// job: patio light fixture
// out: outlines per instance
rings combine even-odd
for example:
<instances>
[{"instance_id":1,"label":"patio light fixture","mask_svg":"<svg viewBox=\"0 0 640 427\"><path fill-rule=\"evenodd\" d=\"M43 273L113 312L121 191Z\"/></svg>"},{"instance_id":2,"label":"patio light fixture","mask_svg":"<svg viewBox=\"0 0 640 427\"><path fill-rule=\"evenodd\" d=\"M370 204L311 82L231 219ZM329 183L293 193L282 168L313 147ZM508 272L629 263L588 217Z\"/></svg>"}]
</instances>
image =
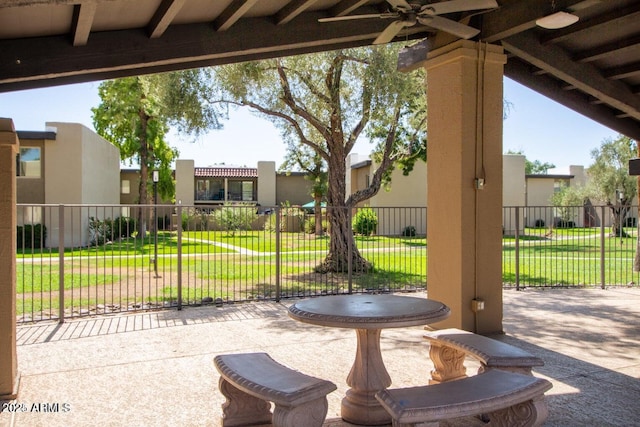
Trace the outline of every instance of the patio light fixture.
<instances>
[{"instance_id":1,"label":"patio light fixture","mask_svg":"<svg viewBox=\"0 0 640 427\"><path fill-rule=\"evenodd\" d=\"M567 27L575 23L579 20L579 17L570 13L560 11L536 20L536 25L543 28L548 29L559 29Z\"/></svg>"},{"instance_id":2,"label":"patio light fixture","mask_svg":"<svg viewBox=\"0 0 640 427\"><path fill-rule=\"evenodd\" d=\"M575 23L579 20L579 17L570 13L562 11L556 11L556 0L551 0L551 8L552 12L551 14L536 20L536 25L542 28L549 29L559 29L567 27Z\"/></svg>"}]
</instances>

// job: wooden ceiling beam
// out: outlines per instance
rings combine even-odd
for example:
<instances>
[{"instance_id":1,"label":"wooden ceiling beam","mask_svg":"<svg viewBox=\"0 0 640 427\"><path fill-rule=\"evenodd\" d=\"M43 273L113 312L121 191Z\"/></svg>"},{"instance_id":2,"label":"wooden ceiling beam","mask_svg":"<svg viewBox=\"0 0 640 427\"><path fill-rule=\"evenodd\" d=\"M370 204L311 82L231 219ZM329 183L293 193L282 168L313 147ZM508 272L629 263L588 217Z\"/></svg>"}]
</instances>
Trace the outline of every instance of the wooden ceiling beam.
<instances>
[{"instance_id":1,"label":"wooden ceiling beam","mask_svg":"<svg viewBox=\"0 0 640 427\"><path fill-rule=\"evenodd\" d=\"M151 39L143 29L91 33L91 44L74 48L65 36L29 38L18 40L0 40L0 50L3 54L3 59L0 63L0 92L21 88L50 86L53 80L67 83L132 75L200 66L213 65L334 49L341 47L352 47L370 44L388 24L383 20L360 20L356 22L334 22L327 29L327 24L317 22L319 17L326 16L323 12L308 12L286 26L277 26L268 18L249 18L241 19L227 31L216 32L210 23L170 25L162 37ZM83 74L91 75L88 79L82 78Z\"/></svg>"},{"instance_id":2,"label":"wooden ceiling beam","mask_svg":"<svg viewBox=\"0 0 640 427\"><path fill-rule=\"evenodd\" d=\"M601 99L612 107L629 114L636 120L640 120L640 98L632 94L624 83L610 80L602 76L598 70L590 64L575 63L564 50L555 45L543 46L533 34L527 33L513 36L502 41L503 46L509 51L538 68L543 69L556 78L563 81L567 84L574 86L579 90L596 98Z\"/></svg>"},{"instance_id":3,"label":"wooden ceiling beam","mask_svg":"<svg viewBox=\"0 0 640 427\"><path fill-rule=\"evenodd\" d=\"M248 12L257 2L259 0L234 0L220 15L214 22L214 28L218 31L226 31Z\"/></svg>"},{"instance_id":4,"label":"wooden ceiling beam","mask_svg":"<svg viewBox=\"0 0 640 427\"><path fill-rule=\"evenodd\" d=\"M71 29L73 46L83 46L87 44L93 23L95 14L97 7L97 3L92 1L74 5Z\"/></svg>"},{"instance_id":5,"label":"wooden ceiling beam","mask_svg":"<svg viewBox=\"0 0 640 427\"><path fill-rule=\"evenodd\" d=\"M0 3L0 8L5 8L23 6L32 6L52 4L61 5L77 5L97 1L95 0L2 0ZM97 0L100 2L105 2L118 1L120 0Z\"/></svg>"},{"instance_id":6,"label":"wooden ceiling beam","mask_svg":"<svg viewBox=\"0 0 640 427\"><path fill-rule=\"evenodd\" d=\"M511 60L505 66L505 76L561 104L613 130L636 140L640 140L640 122L632 117L621 118L615 117L620 111L610 108L607 104L594 100L580 91L564 91L560 89L564 83L549 75L539 76L535 79L531 79L530 65L518 60Z\"/></svg>"},{"instance_id":7,"label":"wooden ceiling beam","mask_svg":"<svg viewBox=\"0 0 640 427\"><path fill-rule=\"evenodd\" d=\"M585 63L620 54L627 50L636 49L640 43L640 35L627 38L597 47L588 49L588 50L573 55L573 60L579 62Z\"/></svg>"},{"instance_id":8,"label":"wooden ceiling beam","mask_svg":"<svg viewBox=\"0 0 640 427\"><path fill-rule=\"evenodd\" d=\"M163 0L148 25L147 30L150 38L157 38L163 35L166 30L185 3L186 0Z\"/></svg>"},{"instance_id":9,"label":"wooden ceiling beam","mask_svg":"<svg viewBox=\"0 0 640 427\"><path fill-rule=\"evenodd\" d=\"M358 8L367 4L370 0L342 0L329 10L329 16L336 17L341 16L345 16L356 10Z\"/></svg>"},{"instance_id":10,"label":"wooden ceiling beam","mask_svg":"<svg viewBox=\"0 0 640 427\"><path fill-rule=\"evenodd\" d=\"M603 76L608 79L614 80L618 80L622 79L636 76L640 75L640 62L634 63L616 67L603 71Z\"/></svg>"},{"instance_id":11,"label":"wooden ceiling beam","mask_svg":"<svg viewBox=\"0 0 640 427\"><path fill-rule=\"evenodd\" d=\"M577 34L588 30L592 30L598 27L606 27L613 30L618 22L624 20L630 22L638 22L640 19L640 3L638 3L603 14L594 17L585 21L581 21L563 29L555 30L541 39L542 44L557 43L569 38Z\"/></svg>"},{"instance_id":12,"label":"wooden ceiling beam","mask_svg":"<svg viewBox=\"0 0 640 427\"><path fill-rule=\"evenodd\" d=\"M282 25L288 23L306 10L319 0L294 0L289 3L276 14L275 19L277 25Z\"/></svg>"}]
</instances>

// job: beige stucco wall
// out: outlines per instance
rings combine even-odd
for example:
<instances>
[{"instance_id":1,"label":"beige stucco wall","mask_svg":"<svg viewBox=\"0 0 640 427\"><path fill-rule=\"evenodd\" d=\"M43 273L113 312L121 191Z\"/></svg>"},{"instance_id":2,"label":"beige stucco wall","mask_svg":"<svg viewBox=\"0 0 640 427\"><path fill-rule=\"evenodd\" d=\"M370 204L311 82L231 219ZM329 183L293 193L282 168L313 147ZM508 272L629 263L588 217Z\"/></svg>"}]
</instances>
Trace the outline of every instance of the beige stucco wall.
<instances>
[{"instance_id":1,"label":"beige stucco wall","mask_svg":"<svg viewBox=\"0 0 640 427\"><path fill-rule=\"evenodd\" d=\"M88 204L113 205L119 203L119 191L120 179L119 152L116 147L83 125L73 123L47 122L46 127L56 128L56 140L47 145L44 170L45 204ZM86 245L89 239L88 225L90 216L100 219L118 217L118 212L102 209L75 208L65 211L65 246ZM44 221L48 231L47 246L58 246L59 222L57 209L52 209L50 215L44 215Z\"/></svg>"},{"instance_id":2,"label":"beige stucco wall","mask_svg":"<svg viewBox=\"0 0 640 427\"><path fill-rule=\"evenodd\" d=\"M0 118L0 183L0 215L2 219L0 226L0 283L0 401L17 398L19 381L16 341L16 209L16 178L15 157L18 152L19 143L12 119Z\"/></svg>"},{"instance_id":3,"label":"beige stucco wall","mask_svg":"<svg viewBox=\"0 0 640 427\"><path fill-rule=\"evenodd\" d=\"M519 231L522 234L525 225L523 209L516 209L513 207L520 207L526 205L525 155L505 154L503 157L503 206L508 207L503 214L503 231L505 235L515 235L517 223Z\"/></svg>"},{"instance_id":4,"label":"beige stucco wall","mask_svg":"<svg viewBox=\"0 0 640 427\"><path fill-rule=\"evenodd\" d=\"M414 226L418 235L426 235L427 177L427 164L422 161L417 161L409 175L404 175L401 169L397 168L392 171L390 183L379 190L377 194L363 204L374 209L378 216L378 222L377 235L400 235L407 226ZM365 188L366 182L364 181L368 168L357 169L358 189ZM377 166L377 164L371 164L371 175Z\"/></svg>"},{"instance_id":5,"label":"beige stucco wall","mask_svg":"<svg viewBox=\"0 0 640 427\"><path fill-rule=\"evenodd\" d=\"M138 202L139 194L139 186L140 176L138 170L130 169L124 169L120 171L120 203L129 205L131 204L135 204ZM127 194L122 192L122 182L126 180L129 182L129 193Z\"/></svg>"},{"instance_id":6,"label":"beige stucco wall","mask_svg":"<svg viewBox=\"0 0 640 427\"><path fill-rule=\"evenodd\" d=\"M554 193L554 180L547 178L533 178L531 177L527 179L526 221L526 225L530 227L534 227L537 220L543 220L546 227L552 225L554 216L552 210L547 207L551 205L551 198Z\"/></svg>"},{"instance_id":7,"label":"beige stucco wall","mask_svg":"<svg viewBox=\"0 0 640 427\"><path fill-rule=\"evenodd\" d=\"M307 180L304 174L300 173L292 173L288 175L283 173L276 174L276 205L280 205L288 201L292 205L302 205L307 203L312 200L311 191L311 181ZM260 188L262 181L258 181L258 187Z\"/></svg>"}]
</instances>

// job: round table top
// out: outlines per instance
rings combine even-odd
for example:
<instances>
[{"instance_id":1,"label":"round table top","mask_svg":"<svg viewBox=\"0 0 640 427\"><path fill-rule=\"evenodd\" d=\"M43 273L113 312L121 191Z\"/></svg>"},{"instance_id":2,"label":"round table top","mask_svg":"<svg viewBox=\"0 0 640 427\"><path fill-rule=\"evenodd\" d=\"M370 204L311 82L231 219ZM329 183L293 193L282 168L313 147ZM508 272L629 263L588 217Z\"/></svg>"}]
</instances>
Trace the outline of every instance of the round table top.
<instances>
[{"instance_id":1,"label":"round table top","mask_svg":"<svg viewBox=\"0 0 640 427\"><path fill-rule=\"evenodd\" d=\"M289 307L289 316L296 320L317 325L333 327L359 329L379 329L423 325L437 322L446 319L450 314L450 309L443 303L425 298L391 295L344 295L317 297L297 302Z\"/></svg>"}]
</instances>

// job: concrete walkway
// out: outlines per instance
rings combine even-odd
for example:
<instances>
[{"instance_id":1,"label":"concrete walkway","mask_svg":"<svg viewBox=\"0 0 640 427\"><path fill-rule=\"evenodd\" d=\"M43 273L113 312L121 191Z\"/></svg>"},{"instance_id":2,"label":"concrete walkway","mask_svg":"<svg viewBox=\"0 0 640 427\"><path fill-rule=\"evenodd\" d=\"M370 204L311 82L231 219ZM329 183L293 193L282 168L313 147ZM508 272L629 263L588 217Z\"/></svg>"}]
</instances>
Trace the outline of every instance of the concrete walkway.
<instances>
[{"instance_id":1,"label":"concrete walkway","mask_svg":"<svg viewBox=\"0 0 640 427\"><path fill-rule=\"evenodd\" d=\"M312 375L328 379L338 384L338 390L329 395L329 409L326 426L350 426L339 419L340 401L347 388L345 381L355 354L356 339L354 331L312 326L293 321L286 314L293 300L280 303L265 302L124 315L117 315L70 321L64 324L42 323L18 327L18 353L21 376L19 398L5 408L15 411L0 413L0 426L34 427L39 426L219 426L223 399L217 388L218 375L212 363L213 356L220 353L265 351L280 362ZM631 426L640 424L640 288L613 288L607 289L505 291L504 334L497 338L523 348L544 359L547 365L536 370L534 375L549 379L555 387L546 395L551 414L545 426ZM431 367L422 327L382 331L383 356L395 387L427 384ZM446 425L483 425L478 419L466 419ZM425 294L407 294L421 298Z\"/></svg>"}]
</instances>

